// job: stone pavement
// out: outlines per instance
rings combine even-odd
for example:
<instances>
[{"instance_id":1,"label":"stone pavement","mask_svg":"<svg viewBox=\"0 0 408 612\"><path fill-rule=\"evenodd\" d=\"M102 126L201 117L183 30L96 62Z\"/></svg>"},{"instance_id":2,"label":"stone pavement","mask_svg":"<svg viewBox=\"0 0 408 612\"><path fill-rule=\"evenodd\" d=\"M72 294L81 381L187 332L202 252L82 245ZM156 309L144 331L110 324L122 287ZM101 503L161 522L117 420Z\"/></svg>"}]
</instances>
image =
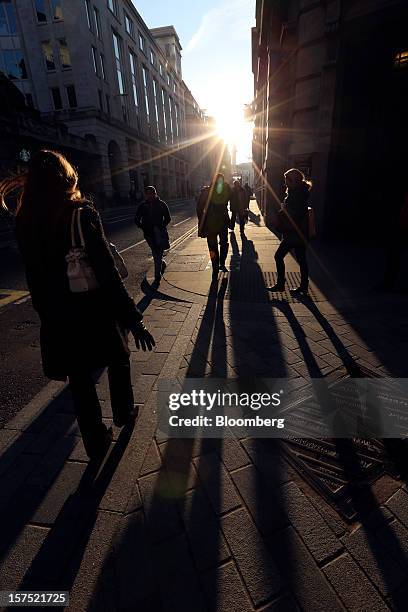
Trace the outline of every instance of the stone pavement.
<instances>
[{"instance_id":1,"label":"stone pavement","mask_svg":"<svg viewBox=\"0 0 408 612\"><path fill-rule=\"evenodd\" d=\"M53 382L0 432L1 457L0 462L0 589L63 589L71 591L70 610L209 612L367 610L405 610L408 593L408 490L396 470L382 470L376 478L353 482L346 458L354 454L353 442L331 448L326 462L346 489L354 514L347 516L314 484L310 473L302 473L283 442L257 439L175 440L161 441L155 436L158 380L191 377L289 377L307 380L311 377L364 374L405 376L404 348L407 340L406 299L400 296L375 296L365 287L337 283L329 260L322 263L324 248L311 254L313 300L295 301L289 295L271 299L264 286L274 280L274 253L279 241L265 228L253 202L250 223L247 227L247 242L231 235L230 274L221 274L217 289L209 291L210 271L205 241L192 237L170 253L168 269L158 292L144 296L145 320L157 340L154 353L131 352L135 397L142 410L133 430L114 430L116 440L103 464L95 467L87 461L69 400L69 390ZM111 422L107 381L104 373L97 384L107 424ZM296 283L297 266L289 261L290 283ZM357 458L358 467L363 471L369 451Z\"/></svg>"}]
</instances>

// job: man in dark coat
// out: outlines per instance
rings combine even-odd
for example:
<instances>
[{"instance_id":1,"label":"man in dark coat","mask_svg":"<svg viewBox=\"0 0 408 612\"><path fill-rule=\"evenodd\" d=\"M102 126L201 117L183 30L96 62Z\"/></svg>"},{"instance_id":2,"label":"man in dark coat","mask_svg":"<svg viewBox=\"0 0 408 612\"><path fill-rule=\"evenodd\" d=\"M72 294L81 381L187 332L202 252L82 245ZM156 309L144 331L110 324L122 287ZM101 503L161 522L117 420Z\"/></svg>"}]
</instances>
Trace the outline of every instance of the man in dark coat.
<instances>
[{"instance_id":1,"label":"man in dark coat","mask_svg":"<svg viewBox=\"0 0 408 612\"><path fill-rule=\"evenodd\" d=\"M225 264L228 251L228 228L230 224L230 218L228 212L228 203L231 198L231 189L229 185L225 180L223 174L217 174L212 185L203 189L197 204L197 213L199 224L199 228L198 232L200 237L206 237L213 271L212 276L213 283L218 277L219 270L226 272Z\"/></svg>"},{"instance_id":2,"label":"man in dark coat","mask_svg":"<svg viewBox=\"0 0 408 612\"><path fill-rule=\"evenodd\" d=\"M231 194L231 200L230 207L231 205L232 214L230 227L233 232L237 216L240 227L240 232L242 237L244 237L245 224L247 220L248 208L248 199L246 191L238 180L234 181L234 182Z\"/></svg>"},{"instance_id":3,"label":"man in dark coat","mask_svg":"<svg viewBox=\"0 0 408 612\"><path fill-rule=\"evenodd\" d=\"M155 281L158 285L166 267L166 263L163 258L164 251L170 248L167 227L171 220L170 212L166 203L158 197L157 192L154 186L148 186L145 190L145 200L139 205L135 217L135 224L143 230L145 239L151 249L155 267Z\"/></svg>"}]
</instances>

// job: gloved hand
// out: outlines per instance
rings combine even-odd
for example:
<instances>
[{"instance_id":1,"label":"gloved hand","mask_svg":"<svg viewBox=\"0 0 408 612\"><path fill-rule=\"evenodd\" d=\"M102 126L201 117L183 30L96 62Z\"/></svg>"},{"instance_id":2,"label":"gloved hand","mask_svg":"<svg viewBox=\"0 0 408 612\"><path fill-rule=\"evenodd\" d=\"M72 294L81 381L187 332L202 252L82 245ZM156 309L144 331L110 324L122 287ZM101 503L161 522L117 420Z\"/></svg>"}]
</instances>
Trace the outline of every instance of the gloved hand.
<instances>
[{"instance_id":1,"label":"gloved hand","mask_svg":"<svg viewBox=\"0 0 408 612\"><path fill-rule=\"evenodd\" d=\"M142 322L140 322L134 326L134 327L131 331L134 337L137 349L141 349L144 351L149 350L150 352L155 345L154 338L146 328Z\"/></svg>"}]
</instances>

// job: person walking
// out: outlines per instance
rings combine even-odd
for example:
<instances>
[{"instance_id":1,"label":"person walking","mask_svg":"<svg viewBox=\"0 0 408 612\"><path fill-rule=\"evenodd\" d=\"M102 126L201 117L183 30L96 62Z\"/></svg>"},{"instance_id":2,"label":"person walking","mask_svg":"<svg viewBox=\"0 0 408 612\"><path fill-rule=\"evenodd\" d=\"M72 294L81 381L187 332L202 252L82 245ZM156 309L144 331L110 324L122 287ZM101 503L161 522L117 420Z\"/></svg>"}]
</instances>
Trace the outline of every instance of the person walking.
<instances>
[{"instance_id":1,"label":"person walking","mask_svg":"<svg viewBox=\"0 0 408 612\"><path fill-rule=\"evenodd\" d=\"M231 231L234 231L235 223L237 216L240 228L241 237L245 237L245 227L248 217L248 202L249 202L246 191L242 186L239 180L234 180L233 187L231 193L231 201L230 203L232 212L230 226Z\"/></svg>"},{"instance_id":2,"label":"person walking","mask_svg":"<svg viewBox=\"0 0 408 612\"><path fill-rule=\"evenodd\" d=\"M306 255L306 249L309 237L309 221L308 204L312 183L308 181L300 170L293 168L284 173L286 189L286 196L279 214L279 228L284 236L275 254L275 258L277 269L277 282L273 287L268 287L269 291L276 292L285 291L285 266L284 259L290 251L294 250L300 269L301 279L300 286L290 292L295 295L308 293L308 267Z\"/></svg>"},{"instance_id":3,"label":"person walking","mask_svg":"<svg viewBox=\"0 0 408 612\"><path fill-rule=\"evenodd\" d=\"M5 199L15 193L19 192L16 213L16 236L25 266L28 287L41 323L40 338L44 375L54 380L69 381L76 416L86 452L91 459L103 456L111 443L112 431L102 422L102 413L93 378L95 372L107 366L114 424L119 427L132 423L136 415L132 391L128 341L128 330L133 334L138 348L151 350L155 341L143 324L141 314L122 282L104 232L99 215L91 202L83 198L78 188L78 173L63 155L55 151L41 150L32 156L26 173L0 182L0 196L3 207L7 207Z\"/></svg>"},{"instance_id":4,"label":"person walking","mask_svg":"<svg viewBox=\"0 0 408 612\"><path fill-rule=\"evenodd\" d=\"M207 238L207 242L212 266L212 282L217 281L219 271L227 272L225 264L228 251L228 228L230 224L230 219L228 211L228 204L231 198L231 189L223 174L219 173L215 177L212 185L203 188L197 204L198 230L198 236Z\"/></svg>"},{"instance_id":5,"label":"person walking","mask_svg":"<svg viewBox=\"0 0 408 612\"><path fill-rule=\"evenodd\" d=\"M163 258L164 251L170 248L168 232L167 227L171 220L171 216L167 204L158 197L155 186L148 186L145 190L145 199L139 206L136 212L135 219L135 224L143 230L145 240L151 249L155 268L155 283L159 284L167 264Z\"/></svg>"}]
</instances>

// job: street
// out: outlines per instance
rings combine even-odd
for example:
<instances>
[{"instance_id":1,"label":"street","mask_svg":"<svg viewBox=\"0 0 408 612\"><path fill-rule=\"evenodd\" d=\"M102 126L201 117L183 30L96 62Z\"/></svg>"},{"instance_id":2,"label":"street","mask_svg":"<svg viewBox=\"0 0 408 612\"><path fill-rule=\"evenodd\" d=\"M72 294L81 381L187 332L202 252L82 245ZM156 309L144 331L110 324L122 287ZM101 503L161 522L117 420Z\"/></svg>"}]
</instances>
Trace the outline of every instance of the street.
<instances>
[{"instance_id":1,"label":"street","mask_svg":"<svg viewBox=\"0 0 408 612\"><path fill-rule=\"evenodd\" d=\"M0 276L0 336L2 340L0 351L0 376L2 391L0 399L0 428L13 417L47 382L42 373L39 345L39 321L28 296L23 267L17 248L11 239L13 234L7 233L7 248L1 249ZM126 208L119 211L111 210L103 215L103 221L106 234L122 253L129 271L128 283L135 289L139 288L142 281L151 262L150 250L143 238L142 231L133 224L135 208ZM170 208L172 220L168 230L172 243L196 226L195 202L190 200L171 202Z\"/></svg>"}]
</instances>

